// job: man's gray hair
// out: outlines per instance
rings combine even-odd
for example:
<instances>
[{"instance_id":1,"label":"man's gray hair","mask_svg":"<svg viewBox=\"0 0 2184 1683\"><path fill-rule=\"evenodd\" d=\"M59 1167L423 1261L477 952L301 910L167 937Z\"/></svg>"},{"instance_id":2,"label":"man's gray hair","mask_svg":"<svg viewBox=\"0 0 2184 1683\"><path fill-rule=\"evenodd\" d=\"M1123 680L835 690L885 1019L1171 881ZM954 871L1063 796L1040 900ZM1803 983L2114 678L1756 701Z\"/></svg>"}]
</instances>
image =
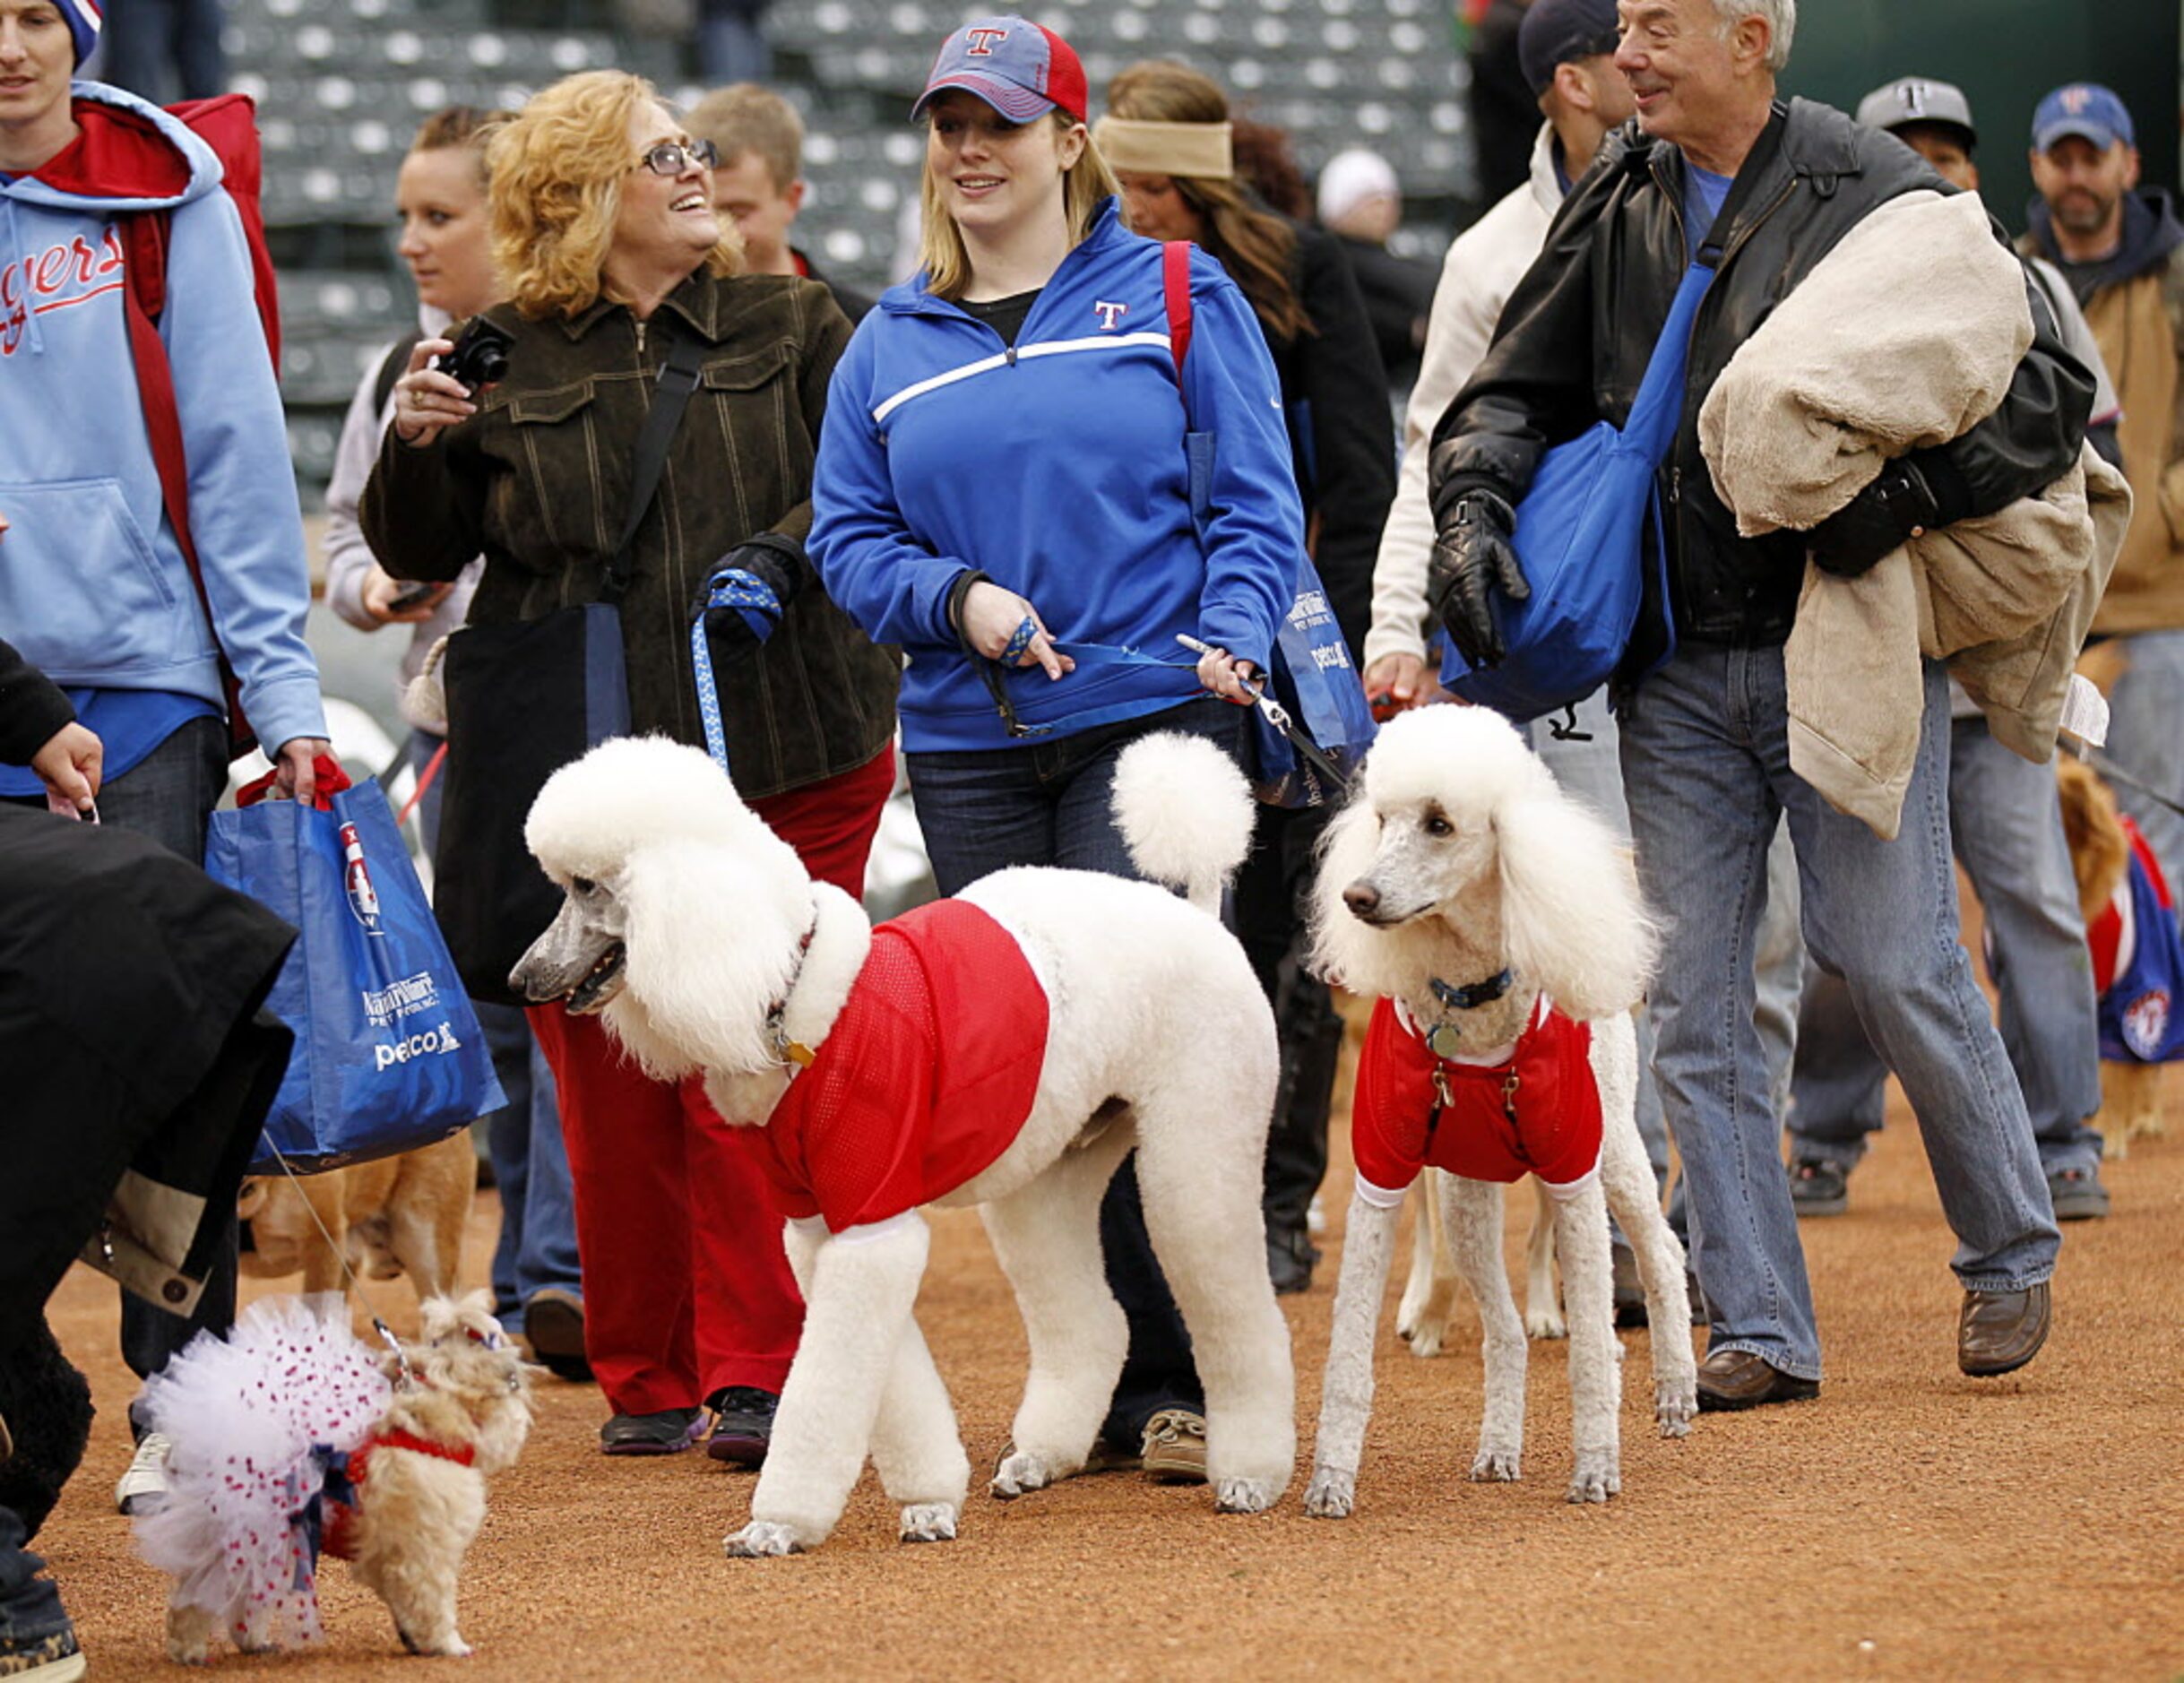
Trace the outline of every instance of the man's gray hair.
<instances>
[{"instance_id":1,"label":"man's gray hair","mask_svg":"<svg viewBox=\"0 0 2184 1683\"><path fill-rule=\"evenodd\" d=\"M1765 61L1767 70L1779 73L1786 65L1790 56L1796 20L1796 0L1714 0L1725 32L1747 17L1758 16L1769 22L1771 34L1769 51Z\"/></svg>"}]
</instances>

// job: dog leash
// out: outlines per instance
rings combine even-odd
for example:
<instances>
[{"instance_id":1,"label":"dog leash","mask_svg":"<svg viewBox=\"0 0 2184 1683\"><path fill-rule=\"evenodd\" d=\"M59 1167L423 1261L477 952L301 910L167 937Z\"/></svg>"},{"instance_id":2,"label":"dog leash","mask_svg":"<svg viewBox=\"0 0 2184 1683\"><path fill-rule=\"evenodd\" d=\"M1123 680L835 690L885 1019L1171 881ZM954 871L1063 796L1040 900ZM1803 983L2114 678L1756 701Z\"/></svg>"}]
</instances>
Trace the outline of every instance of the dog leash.
<instances>
[{"instance_id":1,"label":"dog leash","mask_svg":"<svg viewBox=\"0 0 2184 1683\"><path fill-rule=\"evenodd\" d=\"M703 609L694 617L689 633L700 715L709 755L725 773L729 766L710 637L706 629L707 609L730 608L741 614L761 644L783 616L783 608L773 588L745 569L730 567L719 570L709 579Z\"/></svg>"},{"instance_id":2,"label":"dog leash","mask_svg":"<svg viewBox=\"0 0 2184 1683\"><path fill-rule=\"evenodd\" d=\"M2077 750L2078 757L2092 767L2106 781L2134 790L2174 814L2184 817L2184 805L2124 771L2105 753L2089 747L2082 747Z\"/></svg>"},{"instance_id":3,"label":"dog leash","mask_svg":"<svg viewBox=\"0 0 2184 1683\"><path fill-rule=\"evenodd\" d=\"M322 1239L334 1256L349 1285L370 1314L372 1328L391 1351L400 1368L401 1389L416 1389L416 1377L404 1349L377 1310L349 1262L345 1251L336 1244L316 1210L300 1187L300 1180L286 1156L272 1144L269 1137L262 1135L262 1139L302 1201Z\"/></svg>"}]
</instances>

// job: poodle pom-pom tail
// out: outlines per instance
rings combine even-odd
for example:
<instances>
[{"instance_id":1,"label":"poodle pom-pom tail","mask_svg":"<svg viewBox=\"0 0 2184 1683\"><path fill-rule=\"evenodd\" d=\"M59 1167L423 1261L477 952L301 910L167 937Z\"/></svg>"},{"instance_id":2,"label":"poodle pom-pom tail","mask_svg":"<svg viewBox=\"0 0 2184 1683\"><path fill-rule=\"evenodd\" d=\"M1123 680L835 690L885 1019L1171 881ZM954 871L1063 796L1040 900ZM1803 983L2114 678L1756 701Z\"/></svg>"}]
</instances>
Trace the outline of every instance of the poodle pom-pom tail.
<instances>
[{"instance_id":1,"label":"poodle pom-pom tail","mask_svg":"<svg viewBox=\"0 0 2184 1683\"><path fill-rule=\"evenodd\" d=\"M1194 904L1217 914L1221 889L1248 852L1256 810L1248 785L1233 760L1205 738L1163 731L1132 743L1118 759L1114 783L1114 808L1133 862L1148 878L1186 891Z\"/></svg>"}]
</instances>

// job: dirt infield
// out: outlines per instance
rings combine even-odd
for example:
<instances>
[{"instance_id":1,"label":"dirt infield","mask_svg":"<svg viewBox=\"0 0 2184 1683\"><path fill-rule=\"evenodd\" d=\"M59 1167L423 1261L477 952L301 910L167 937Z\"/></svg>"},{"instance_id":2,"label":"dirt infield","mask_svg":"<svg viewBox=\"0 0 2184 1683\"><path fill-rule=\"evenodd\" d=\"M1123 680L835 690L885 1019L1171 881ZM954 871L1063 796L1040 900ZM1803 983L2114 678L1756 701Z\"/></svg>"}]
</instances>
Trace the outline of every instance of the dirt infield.
<instances>
[{"instance_id":1,"label":"dirt infield","mask_svg":"<svg viewBox=\"0 0 2184 1683\"><path fill-rule=\"evenodd\" d=\"M501 1480L462 1591L465 1679L900 1678L1688 1677L1704 1669L1815 1678L2172 1678L2184 1674L2184 1137L2145 1144L2111 1169L2116 1213L2067 1230L2050 1350L2022 1376L1977 1385L1955 1372L1950 1248L1915 1134L1898 1119L1853 1180L1851 1213L1805 1226L1826 1344L1827 1382L1817 1402L1702 1420L1680 1445L1651 1435L1642 1383L1626 1385L1623 1494L1604 1509L1566 1506L1568 1413L1560 1347L1535 1345L1525 1481L1505 1487L1466 1483L1481 1377L1468 1307L1444 1358L1421 1363L1383 1330L1379 1402L1352 1520L1308 1522L1299 1509L1332 1298L1334 1246L1310 1295L1285 1301L1299 1354L1300 1476L1272 1515L1217 1518L1206 1493L1105 1474L1003 1506L975 1490L956 1544L905 1549L868 1474L833 1541L809 1558L729 1562L718 1541L746 1518L750 1480L695 1457L613 1463L597 1455L598 1391L542 1380L540 1423L522 1465ZM160 1650L161 1580L136 1560L108 1498L126 1456L123 1412L133 1385L116 1355L113 1288L79 1269L55 1300L56 1331L91 1375L101 1415L88 1463L40 1541L62 1581L96 1679L171 1676ZM974 1466L990 1468L1005 1442L1024 1360L1021 1330L975 1216L941 1212L920 1315L956 1400ZM217 1661L258 1677L417 1677L382 1610L334 1567L324 1577L328 1647L314 1655ZM482 1267L495 1214L488 1195L475 1221L471 1273ZM399 1322L413 1315L406 1285L378 1288ZM1328 1199L1338 1225L1349 1169L1338 1161ZM1629 1372L1644 1374L1645 1335L1631 1334Z\"/></svg>"}]
</instances>

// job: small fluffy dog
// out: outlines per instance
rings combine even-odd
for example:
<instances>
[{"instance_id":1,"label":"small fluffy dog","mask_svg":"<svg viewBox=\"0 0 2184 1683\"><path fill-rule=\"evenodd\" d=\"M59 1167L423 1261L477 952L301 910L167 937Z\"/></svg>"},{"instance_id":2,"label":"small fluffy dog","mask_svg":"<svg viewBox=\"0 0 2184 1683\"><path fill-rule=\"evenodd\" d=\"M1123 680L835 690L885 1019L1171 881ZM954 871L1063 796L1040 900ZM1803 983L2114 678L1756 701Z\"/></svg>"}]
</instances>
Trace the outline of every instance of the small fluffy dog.
<instances>
[{"instance_id":1,"label":"small fluffy dog","mask_svg":"<svg viewBox=\"0 0 2184 1683\"><path fill-rule=\"evenodd\" d=\"M1502 1187L1529 1170L1547 1190L1567 1292L1575 1468L1567 1494L1572 1502L1603 1502L1619 1489L1619 1387L1607 1217L1610 1204L1634 1245L1649 1304L1657 1424L1664 1436L1684 1436L1697 1405L1682 1250L1662 1213L1635 1118L1636 1040L1629 1012L1643 990L1656 945L1627 849L1593 816L1564 796L1512 726L1485 709L1439 706L1402 715L1383 729L1366 764L1361 788L1328 831L1310 912L1316 960L1351 989L1379 997L1360 1068L1351 1126L1359 1168L1339 1281L1308 1514L1339 1518L1351 1513L1370 1407L1375 1333L1401 1199L1427 1162L1454 1170L1438 1180L1448 1243L1484 1323L1485 1407L1473 1480L1514 1480L1520 1473L1527 1346L1502 1260Z\"/></svg>"},{"instance_id":2,"label":"small fluffy dog","mask_svg":"<svg viewBox=\"0 0 2184 1683\"><path fill-rule=\"evenodd\" d=\"M179 1663L204 1663L222 1627L243 1652L295 1648L321 1639L315 1574L319 1550L350 1561L357 1577L387 1604L405 1648L427 1655L468 1655L455 1622L456 1587L462 1563L486 1515L485 1478L514 1463L531 1425L528 1368L489 1313L490 1295L480 1290L457 1301L434 1297L422 1305L422 1338L394 1354L370 1351L351 1333L343 1297L266 1299L245 1312L226 1342L203 1333L146 1385L142 1397L151 1428L172 1437L168 1497L134 1520L140 1552L174 1579L168 1613L167 1652Z\"/></svg>"},{"instance_id":3,"label":"small fluffy dog","mask_svg":"<svg viewBox=\"0 0 2184 1683\"><path fill-rule=\"evenodd\" d=\"M301 1271L305 1296L345 1290L341 1260L321 1236L319 1222L344 1251L350 1266L360 1279L387 1279L407 1273L419 1299L453 1296L460 1266L462 1240L474 1197L478 1163L468 1128L444 1140L400 1155L291 1179L284 1175L247 1177L238 1195L238 1216L251 1222L253 1247L239 1257L243 1274L277 1279Z\"/></svg>"},{"instance_id":4,"label":"small fluffy dog","mask_svg":"<svg viewBox=\"0 0 2184 1683\"><path fill-rule=\"evenodd\" d=\"M1057 869L1009 869L876 929L852 898L811 878L703 752L653 738L611 741L554 775L531 807L526 839L567 901L510 979L527 997L595 1013L650 1074L669 1079L702 1070L708 1097L729 1123L750 1127L788 1221L786 1246L807 1311L747 1526L724 1541L730 1556L779 1555L816 1546L832 1533L869 1452L910 1542L953 1538L970 1476L949 1399L911 1312L929 1247L919 1204L978 1205L1025 1320L1032 1368L993 1494L1011 1498L1082 1471L1124 1361L1127 1328L1104 1279L1097 1210L1118 1164L1135 1146L1149 1234L1190 1333L1206 1395L1208 1474L1221 1511L1266 1509L1288 1484L1294 1455L1293 1383L1288 1337L1265 1268L1259 1188L1278 1064L1272 1015L1241 949L1215 917L1221 884L1247 850L1254 810L1241 774L1207 742L1161 736L1132 746L1117 770L1115 804L1139 869L1190 893L1189 903L1148 883Z\"/></svg>"},{"instance_id":5,"label":"small fluffy dog","mask_svg":"<svg viewBox=\"0 0 2184 1683\"><path fill-rule=\"evenodd\" d=\"M2107 1156L2123 1158L2134 1138L2165 1136L2162 1094L2168 1065L2138 1056L2131 1036L2151 1052L2168 1036L2166 1018L2180 1003L2162 997L2163 1022L2158 1028L2145 1021L2145 1007L2133 1023L2127 1001L2113 997L2119 977L2133 969L2139 942L2170 936L2151 916L2143 930L2132 881L2135 852L2145 842L2127 826L2110 788L2090 766L2068 755L2059 755L2056 763L2066 836L2102 996L2102 1107L2097 1119L2104 1130Z\"/></svg>"}]
</instances>

